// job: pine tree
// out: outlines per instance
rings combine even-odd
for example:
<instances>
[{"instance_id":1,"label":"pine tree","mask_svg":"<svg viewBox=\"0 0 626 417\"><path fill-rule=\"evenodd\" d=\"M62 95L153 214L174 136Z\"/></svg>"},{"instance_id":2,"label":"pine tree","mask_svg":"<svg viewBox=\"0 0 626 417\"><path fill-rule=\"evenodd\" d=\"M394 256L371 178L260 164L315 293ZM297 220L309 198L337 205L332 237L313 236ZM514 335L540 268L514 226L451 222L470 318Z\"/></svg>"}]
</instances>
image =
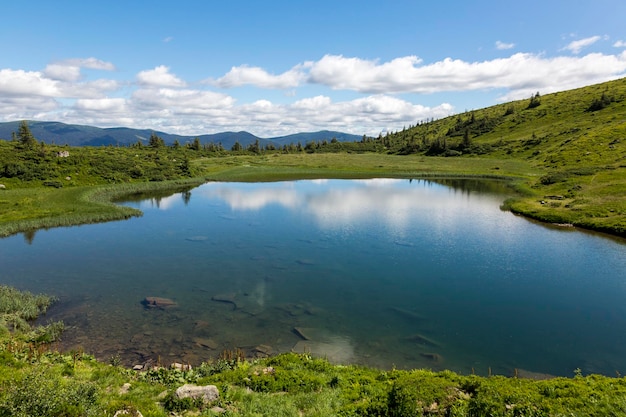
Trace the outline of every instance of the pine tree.
<instances>
[{"instance_id":1,"label":"pine tree","mask_svg":"<svg viewBox=\"0 0 626 417\"><path fill-rule=\"evenodd\" d=\"M23 120L20 124L18 129L17 138L20 144L25 147L32 149L37 143L37 141L30 130L27 121Z\"/></svg>"}]
</instances>

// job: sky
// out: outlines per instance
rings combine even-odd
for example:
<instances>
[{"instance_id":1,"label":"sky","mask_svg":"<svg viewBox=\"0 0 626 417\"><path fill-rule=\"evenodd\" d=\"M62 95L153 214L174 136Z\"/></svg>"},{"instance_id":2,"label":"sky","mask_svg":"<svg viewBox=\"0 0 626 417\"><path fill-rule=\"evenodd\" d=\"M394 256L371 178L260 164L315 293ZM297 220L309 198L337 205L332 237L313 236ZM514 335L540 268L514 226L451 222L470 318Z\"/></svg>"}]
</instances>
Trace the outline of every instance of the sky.
<instances>
[{"instance_id":1,"label":"sky","mask_svg":"<svg viewBox=\"0 0 626 417\"><path fill-rule=\"evenodd\" d=\"M190 136L230 131L247 131L262 138L322 130L372 135L400 130L420 122L510 101L594 84L626 76L626 2L622 0L462 1L377 0L258 1L134 0L97 2L64 0L35 0L27 2L4 2L0 8L0 122L19 120L56 121L102 127L132 127Z\"/></svg>"}]
</instances>

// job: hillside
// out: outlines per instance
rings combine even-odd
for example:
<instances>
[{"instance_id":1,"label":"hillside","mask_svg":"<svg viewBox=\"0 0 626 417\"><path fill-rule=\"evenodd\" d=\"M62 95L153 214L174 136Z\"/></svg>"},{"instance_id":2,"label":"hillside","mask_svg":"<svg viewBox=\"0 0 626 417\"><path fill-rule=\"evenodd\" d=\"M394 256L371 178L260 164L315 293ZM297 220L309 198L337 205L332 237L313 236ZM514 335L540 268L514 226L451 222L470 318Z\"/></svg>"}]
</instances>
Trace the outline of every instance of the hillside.
<instances>
[{"instance_id":1,"label":"hillside","mask_svg":"<svg viewBox=\"0 0 626 417\"><path fill-rule=\"evenodd\" d=\"M29 126L34 136L39 140L49 144L76 146L100 146L117 145L126 146L140 142L147 144L151 134L155 133L168 145L172 145L177 141L182 145L193 142L197 137L202 144L221 144L226 149L230 149L237 141L244 147L259 141L260 145L265 146L272 143L275 147L301 142L302 145L313 140L317 141L330 140L335 137L338 141L351 141L360 140L361 136L325 130L318 132L299 133L285 136L266 138L260 138L248 132L224 132L191 136L178 135L147 129L134 129L125 127L105 128L100 128L92 126L68 124L51 121L29 121ZM0 123L0 139L11 140L13 132L17 132L20 121Z\"/></svg>"},{"instance_id":2,"label":"hillside","mask_svg":"<svg viewBox=\"0 0 626 417\"><path fill-rule=\"evenodd\" d=\"M421 124L381 139L390 153L407 154L416 153L434 156L511 159L523 161L544 172L542 176L528 181L526 192L535 198L520 199L508 202L508 209L545 221L572 224L591 229L626 235L626 117L626 78L610 82L543 96L535 95L531 98L464 113L428 123Z\"/></svg>"}]
</instances>

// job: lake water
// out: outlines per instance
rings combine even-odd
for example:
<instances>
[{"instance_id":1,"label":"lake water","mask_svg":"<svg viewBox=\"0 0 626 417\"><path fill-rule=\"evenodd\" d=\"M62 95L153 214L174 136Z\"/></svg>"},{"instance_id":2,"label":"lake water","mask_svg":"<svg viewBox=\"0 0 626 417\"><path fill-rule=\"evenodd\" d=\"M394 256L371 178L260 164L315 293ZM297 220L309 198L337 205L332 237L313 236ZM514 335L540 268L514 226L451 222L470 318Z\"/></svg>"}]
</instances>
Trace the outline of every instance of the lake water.
<instances>
[{"instance_id":1,"label":"lake water","mask_svg":"<svg viewBox=\"0 0 626 417\"><path fill-rule=\"evenodd\" d=\"M460 372L512 374L517 370L571 376L578 367L585 373L626 374L626 248L624 241L568 228L546 227L499 209L507 189L499 182L439 181L375 179L359 181L329 180L264 183L209 183L185 193L124 203L140 208L145 216L125 221L50 230L0 240L0 283L61 298L45 318L65 321L67 328L61 348L83 348L103 360L118 357L128 366L151 359L165 363L183 361L194 364L217 356L224 350L242 349L250 357L296 350L325 356L336 362L364 364L379 367L450 369ZM177 304L171 308L148 308L142 302L146 297L166 297Z\"/></svg>"}]
</instances>

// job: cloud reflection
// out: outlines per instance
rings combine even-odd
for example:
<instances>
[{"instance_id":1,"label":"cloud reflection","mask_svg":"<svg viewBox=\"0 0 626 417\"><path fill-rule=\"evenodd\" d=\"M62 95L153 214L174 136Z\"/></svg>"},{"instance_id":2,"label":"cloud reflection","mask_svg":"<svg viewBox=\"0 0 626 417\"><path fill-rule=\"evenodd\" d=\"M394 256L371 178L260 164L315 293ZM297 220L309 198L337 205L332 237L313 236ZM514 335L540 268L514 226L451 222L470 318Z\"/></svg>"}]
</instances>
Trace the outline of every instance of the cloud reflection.
<instances>
[{"instance_id":1,"label":"cloud reflection","mask_svg":"<svg viewBox=\"0 0 626 417\"><path fill-rule=\"evenodd\" d=\"M207 184L201 188L203 195L210 198L217 198L226 202L232 210L260 210L271 205L275 205L310 214L321 227L328 228L344 227L369 222L383 223L396 230L401 230L417 215L434 226L443 225L450 227L472 212L497 207L493 197L467 192L463 192L428 181L411 181L405 180L380 178L366 180L334 181L325 180L256 184L239 184L217 183ZM463 212L466 216L458 216L459 212ZM471 196L472 204L468 204Z\"/></svg>"}]
</instances>

